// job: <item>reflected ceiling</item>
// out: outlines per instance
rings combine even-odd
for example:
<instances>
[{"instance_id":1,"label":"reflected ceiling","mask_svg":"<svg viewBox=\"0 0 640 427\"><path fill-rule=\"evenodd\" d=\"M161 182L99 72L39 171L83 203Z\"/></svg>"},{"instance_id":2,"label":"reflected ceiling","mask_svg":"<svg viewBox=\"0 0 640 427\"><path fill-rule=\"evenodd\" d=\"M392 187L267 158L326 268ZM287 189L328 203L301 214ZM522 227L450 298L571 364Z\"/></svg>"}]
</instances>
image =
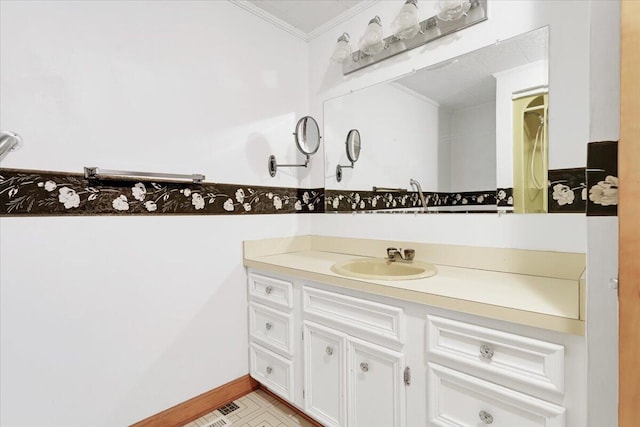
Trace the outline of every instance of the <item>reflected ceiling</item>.
<instances>
[{"instance_id":1,"label":"reflected ceiling","mask_svg":"<svg viewBox=\"0 0 640 427\"><path fill-rule=\"evenodd\" d=\"M483 49L460 57L453 61L447 61L430 67L429 73L419 72L407 76L395 82L436 102L442 107L454 110L471 106L477 105L495 100L495 80L492 75L498 72L547 58L548 46L546 32L532 33L532 37L509 39L499 43L495 49ZM457 83L452 86L452 81Z\"/></svg>"}]
</instances>

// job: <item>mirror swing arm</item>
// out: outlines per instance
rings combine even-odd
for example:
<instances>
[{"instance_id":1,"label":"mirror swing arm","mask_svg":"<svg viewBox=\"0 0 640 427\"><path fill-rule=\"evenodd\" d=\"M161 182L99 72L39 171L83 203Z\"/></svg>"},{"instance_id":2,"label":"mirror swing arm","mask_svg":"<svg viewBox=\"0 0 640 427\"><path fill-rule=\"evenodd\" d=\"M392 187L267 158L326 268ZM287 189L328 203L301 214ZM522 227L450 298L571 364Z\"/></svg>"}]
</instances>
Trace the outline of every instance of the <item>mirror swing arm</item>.
<instances>
[{"instance_id":1,"label":"mirror swing arm","mask_svg":"<svg viewBox=\"0 0 640 427\"><path fill-rule=\"evenodd\" d=\"M305 116L298 121L294 132L293 133L298 150L306 156L305 162L301 164L278 164L275 155L270 155L268 159L268 170L271 177L275 177L278 168L289 167L302 167L307 168L310 161L310 156L318 151L321 138L317 122L311 116Z\"/></svg>"},{"instance_id":2,"label":"mirror swing arm","mask_svg":"<svg viewBox=\"0 0 640 427\"><path fill-rule=\"evenodd\" d=\"M342 182L343 172L342 170L345 168L349 168L353 169L354 167L354 163L352 160L351 165L337 165L336 168L336 178L338 182Z\"/></svg>"},{"instance_id":3,"label":"mirror swing arm","mask_svg":"<svg viewBox=\"0 0 640 427\"><path fill-rule=\"evenodd\" d=\"M270 155L268 161L268 167L269 173L271 177L275 177L278 168L289 167L302 167L307 168L310 161L310 155L307 154L305 162L301 164L279 164L277 163L275 155Z\"/></svg>"}]
</instances>

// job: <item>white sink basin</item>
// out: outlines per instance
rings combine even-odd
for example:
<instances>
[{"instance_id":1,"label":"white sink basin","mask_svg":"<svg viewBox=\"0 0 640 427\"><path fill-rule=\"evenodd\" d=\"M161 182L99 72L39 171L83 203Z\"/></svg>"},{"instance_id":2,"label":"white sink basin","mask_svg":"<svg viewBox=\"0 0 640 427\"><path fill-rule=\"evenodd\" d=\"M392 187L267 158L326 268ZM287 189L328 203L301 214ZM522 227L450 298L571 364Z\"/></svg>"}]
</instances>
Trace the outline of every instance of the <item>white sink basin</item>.
<instances>
[{"instance_id":1,"label":"white sink basin","mask_svg":"<svg viewBox=\"0 0 640 427\"><path fill-rule=\"evenodd\" d=\"M379 280L409 280L429 277L436 274L437 270L434 265L420 261L390 261L380 258L369 258L365 259L350 260L334 264L330 269L334 272L344 276L361 278Z\"/></svg>"}]
</instances>

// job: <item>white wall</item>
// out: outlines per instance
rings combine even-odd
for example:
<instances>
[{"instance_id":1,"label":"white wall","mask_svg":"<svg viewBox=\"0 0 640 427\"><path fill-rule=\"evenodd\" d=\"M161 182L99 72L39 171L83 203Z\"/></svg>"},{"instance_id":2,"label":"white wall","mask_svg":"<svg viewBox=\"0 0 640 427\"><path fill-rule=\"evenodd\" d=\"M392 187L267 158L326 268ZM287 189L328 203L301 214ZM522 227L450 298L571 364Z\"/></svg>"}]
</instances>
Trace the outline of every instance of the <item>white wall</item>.
<instances>
[{"instance_id":1,"label":"white wall","mask_svg":"<svg viewBox=\"0 0 640 427\"><path fill-rule=\"evenodd\" d=\"M381 84L325 102L324 109L325 187L335 189L371 190L372 184L381 187L408 188L410 178L418 179L425 190L438 188L438 104L400 85L390 84ZM362 149L354 170L344 168L342 181L338 183L335 177L336 164L350 165L345 148L345 140L349 129L358 129L361 135ZM407 158L407 153L411 153L411 159Z\"/></svg>"},{"instance_id":2,"label":"white wall","mask_svg":"<svg viewBox=\"0 0 640 427\"><path fill-rule=\"evenodd\" d=\"M455 110L452 115L452 134L450 159L451 163L450 170L450 191L454 192L463 191L485 191L497 188L496 181L496 102L491 102L483 104Z\"/></svg>"},{"instance_id":3,"label":"white wall","mask_svg":"<svg viewBox=\"0 0 640 427\"><path fill-rule=\"evenodd\" d=\"M586 145L589 135L589 75L589 52L590 2L559 1L547 2L523 1L491 1L489 9L489 17L487 21L344 77L340 66L328 61L338 36L344 31L350 32L353 41L358 39L372 16L380 15L386 32L399 8L398 1L382 1L311 41L309 45L309 99L311 113L320 116L323 104L326 100L406 74L415 69L419 69L529 31L549 25L550 37L549 49L550 65L550 110L555 118L549 125L550 168L586 166ZM482 232L483 240L477 240L477 232L458 236L458 230L473 230L478 221L475 215L447 215L443 218L435 215L422 215L410 224L398 224L395 231L415 236L426 242L431 242L443 234L454 236L459 244L563 250L568 244L578 252L586 252L586 219L584 215L545 215L538 217L523 215L508 219L495 216L482 219L483 225L488 228ZM342 214L313 219L313 232L318 234L341 235L346 234ZM362 232L361 237L377 238L386 233L385 221L396 221L389 217L385 220L364 220L379 222L379 226ZM420 2L420 15L426 17L434 14L433 2ZM501 238L506 227L514 232L511 238L505 240ZM320 182L322 178L316 168L313 172L313 180ZM430 230L434 232L414 233L415 230Z\"/></svg>"},{"instance_id":4,"label":"white wall","mask_svg":"<svg viewBox=\"0 0 640 427\"><path fill-rule=\"evenodd\" d=\"M0 2L0 119L3 128L22 134L26 146L7 157L1 166L81 172L83 166L94 165L107 168L205 174L208 181L287 186L298 186L308 172L283 168L275 179L267 176L267 156L273 152L283 163L301 160L290 137L297 118L307 113L307 44L227 2L149 1ZM0 222L1 271L0 276L0 425L8 427L23 426L36 416L55 426L125 426L248 373L246 287L241 248L241 240L309 233L309 216L297 215L229 216L121 217L3 218Z\"/></svg>"},{"instance_id":5,"label":"white wall","mask_svg":"<svg viewBox=\"0 0 640 427\"><path fill-rule=\"evenodd\" d=\"M588 385L589 427L605 426L617 427L618 393L618 303L617 291L610 286L610 279L618 277L618 217L590 217L587 222L588 230L587 277L587 360L589 372ZM593 1L591 13L591 33L589 39L592 53L590 65L590 103L589 141L619 141L620 101L620 2Z\"/></svg>"},{"instance_id":6,"label":"white wall","mask_svg":"<svg viewBox=\"0 0 640 427\"><path fill-rule=\"evenodd\" d=\"M438 134L438 165L451 165L452 138L453 136L452 121L453 111L442 107L439 109ZM451 171L446 168L438 168L438 191L447 192L451 191Z\"/></svg>"}]
</instances>

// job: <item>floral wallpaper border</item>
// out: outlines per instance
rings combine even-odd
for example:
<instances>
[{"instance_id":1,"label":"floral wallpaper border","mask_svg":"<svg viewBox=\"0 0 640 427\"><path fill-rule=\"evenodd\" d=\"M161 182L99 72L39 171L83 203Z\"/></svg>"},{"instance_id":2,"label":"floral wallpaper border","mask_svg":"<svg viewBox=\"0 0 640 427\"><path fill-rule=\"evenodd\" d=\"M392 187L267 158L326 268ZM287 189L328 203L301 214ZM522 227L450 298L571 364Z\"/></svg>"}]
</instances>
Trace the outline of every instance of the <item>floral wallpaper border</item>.
<instances>
[{"instance_id":1,"label":"floral wallpaper border","mask_svg":"<svg viewBox=\"0 0 640 427\"><path fill-rule=\"evenodd\" d=\"M127 215L214 215L343 212L363 211L410 212L422 206L417 192L385 192L287 188L216 183L184 184L147 181L94 181L85 179L82 174L33 170L0 168L0 216ZM587 168L574 168L550 170L548 176L548 213L585 213L589 216L617 216L618 195L617 140L588 143ZM513 208L513 188L500 188L495 191L463 192L455 193L425 192L428 207L454 207L493 205L503 208ZM461 209L454 211L440 211L437 213L462 213L471 211ZM473 210L478 213L496 213L495 209Z\"/></svg>"},{"instance_id":2,"label":"floral wallpaper border","mask_svg":"<svg viewBox=\"0 0 640 427\"><path fill-rule=\"evenodd\" d=\"M381 211L386 210L396 211L402 209L418 208L422 206L418 193L413 191L401 192L375 192L368 190L330 190L325 190L325 212ZM428 207L496 205L497 191L480 191L478 192L461 192L455 193L433 192L425 192L425 197ZM477 211L480 212L496 212L495 210Z\"/></svg>"},{"instance_id":3,"label":"floral wallpaper border","mask_svg":"<svg viewBox=\"0 0 640 427\"><path fill-rule=\"evenodd\" d=\"M586 170L583 166L582 168L573 168L550 170L548 172L548 213L586 213L586 207L587 190L586 181Z\"/></svg>"},{"instance_id":4,"label":"floral wallpaper border","mask_svg":"<svg viewBox=\"0 0 640 427\"><path fill-rule=\"evenodd\" d=\"M307 189L212 183L194 184L184 184L148 181L95 181L85 179L82 174L20 169L0 169L0 217L14 216L119 215L233 215L299 213L315 213L324 211L324 189Z\"/></svg>"},{"instance_id":5,"label":"floral wallpaper border","mask_svg":"<svg viewBox=\"0 0 640 427\"><path fill-rule=\"evenodd\" d=\"M618 174L618 141L603 141L601 142L592 142L588 144L587 153L587 160L586 179L588 191L588 198L586 208L587 216L616 216L618 203L618 189L619 185Z\"/></svg>"},{"instance_id":6,"label":"floral wallpaper border","mask_svg":"<svg viewBox=\"0 0 640 427\"><path fill-rule=\"evenodd\" d=\"M513 193L513 188L498 188L496 192L496 201L498 207L506 207L513 208L514 204Z\"/></svg>"}]
</instances>

